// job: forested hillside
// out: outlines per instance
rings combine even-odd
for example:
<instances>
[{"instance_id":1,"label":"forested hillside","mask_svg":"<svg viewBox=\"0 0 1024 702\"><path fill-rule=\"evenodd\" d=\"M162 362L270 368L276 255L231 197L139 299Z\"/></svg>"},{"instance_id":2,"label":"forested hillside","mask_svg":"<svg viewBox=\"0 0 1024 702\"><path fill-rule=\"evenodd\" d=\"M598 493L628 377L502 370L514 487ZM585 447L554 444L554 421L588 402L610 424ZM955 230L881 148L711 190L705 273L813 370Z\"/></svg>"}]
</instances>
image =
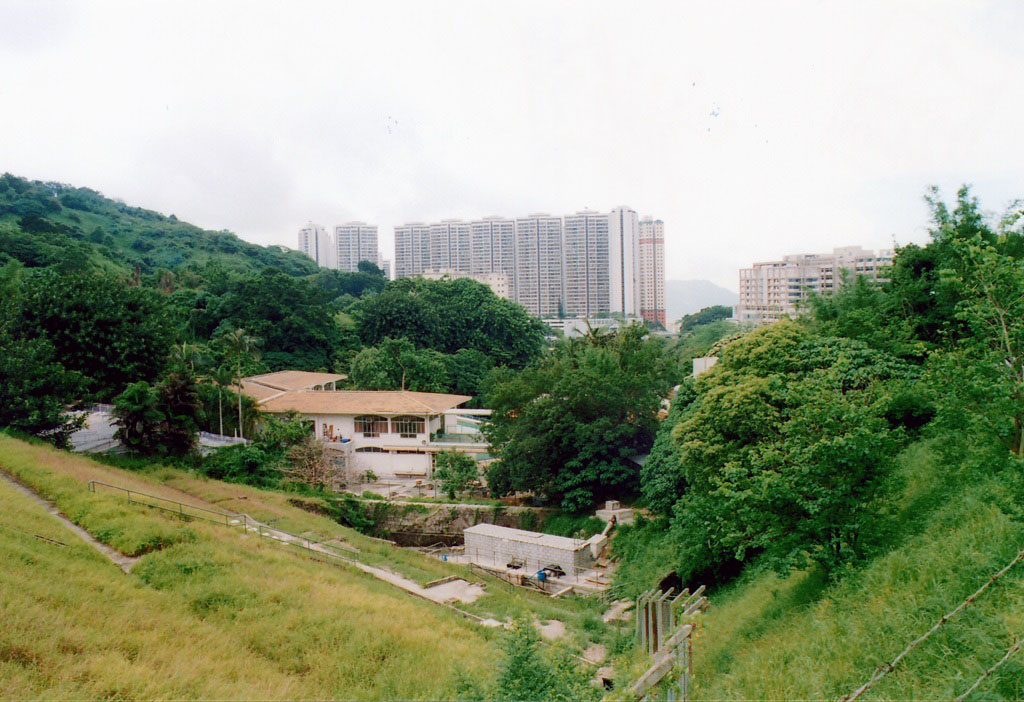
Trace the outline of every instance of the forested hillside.
<instances>
[{"instance_id":1,"label":"forested hillside","mask_svg":"<svg viewBox=\"0 0 1024 702\"><path fill-rule=\"evenodd\" d=\"M94 190L57 183L31 181L5 173L0 179L0 264L13 259L30 268L58 265L66 269L96 268L127 273L137 270L142 274L154 274L162 269L170 271L215 262L233 272L255 272L269 265L291 275L307 275L316 272L316 266L310 259L295 251L284 251L279 247L264 247L248 243L227 231L208 231L178 220L173 214L168 216L107 198Z\"/></svg>"},{"instance_id":2,"label":"forested hillside","mask_svg":"<svg viewBox=\"0 0 1024 702\"><path fill-rule=\"evenodd\" d=\"M696 668L696 699L833 699L859 688L877 669L884 674L865 699L950 699L960 694L1006 653L1023 633L1019 602L1024 595L1024 570L1019 564L888 671L885 665L1010 563L1024 546L1024 222L1019 205L999 219L987 217L965 187L951 208L932 190L931 242L899 249L887 284L853 280L829 297L812 298L804 316L721 340L716 344L717 366L680 387L641 475L641 488L654 518L621 530L614 547L624 562L617 576L624 595L662 583L708 587L714 606L704 621ZM1024 692L1024 666L1013 658L983 685L976 698L1019 699Z\"/></svg>"}]
</instances>

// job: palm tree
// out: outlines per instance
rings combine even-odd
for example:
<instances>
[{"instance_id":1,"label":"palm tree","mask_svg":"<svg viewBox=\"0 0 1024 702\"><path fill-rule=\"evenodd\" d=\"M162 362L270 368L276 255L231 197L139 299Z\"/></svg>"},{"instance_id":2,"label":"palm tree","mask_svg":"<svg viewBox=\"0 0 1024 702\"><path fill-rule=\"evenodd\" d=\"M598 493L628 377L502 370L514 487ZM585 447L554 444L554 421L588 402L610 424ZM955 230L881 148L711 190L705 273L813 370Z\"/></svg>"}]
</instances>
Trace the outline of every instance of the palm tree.
<instances>
[{"instance_id":1,"label":"palm tree","mask_svg":"<svg viewBox=\"0 0 1024 702\"><path fill-rule=\"evenodd\" d=\"M172 364L182 369L194 374L196 365L202 364L204 360L203 347L195 343L183 342L172 346L170 357Z\"/></svg>"},{"instance_id":2,"label":"palm tree","mask_svg":"<svg viewBox=\"0 0 1024 702\"><path fill-rule=\"evenodd\" d=\"M235 364L233 380L239 382L238 395L238 427L239 437L244 438L242 414L241 367L243 357L252 352L260 343L259 338L249 335L243 328L238 328L229 332L222 337L228 353L228 358L234 359Z\"/></svg>"},{"instance_id":3,"label":"palm tree","mask_svg":"<svg viewBox=\"0 0 1024 702\"><path fill-rule=\"evenodd\" d=\"M222 400L223 389L232 386L236 380L236 375L234 369L224 363L210 370L204 379L213 383L217 389L218 395L219 433L224 436Z\"/></svg>"}]
</instances>

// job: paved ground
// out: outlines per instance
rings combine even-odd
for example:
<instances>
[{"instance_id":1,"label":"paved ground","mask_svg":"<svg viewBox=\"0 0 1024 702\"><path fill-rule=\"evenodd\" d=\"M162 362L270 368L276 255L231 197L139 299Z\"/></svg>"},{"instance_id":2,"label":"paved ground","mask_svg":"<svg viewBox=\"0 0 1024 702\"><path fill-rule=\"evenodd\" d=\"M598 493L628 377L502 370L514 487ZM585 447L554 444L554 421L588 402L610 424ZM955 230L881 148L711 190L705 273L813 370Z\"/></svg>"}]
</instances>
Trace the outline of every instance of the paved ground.
<instances>
[{"instance_id":1,"label":"paved ground","mask_svg":"<svg viewBox=\"0 0 1024 702\"><path fill-rule=\"evenodd\" d=\"M425 588L425 595L432 598L437 597L445 601L457 600L466 603L470 603L487 593L485 589L480 585L461 579L456 579L427 588Z\"/></svg>"},{"instance_id":2,"label":"paved ground","mask_svg":"<svg viewBox=\"0 0 1024 702\"><path fill-rule=\"evenodd\" d=\"M612 605L603 615L603 621L607 623L613 621L618 620L625 621L631 619L632 613L626 611L635 604L630 600L616 600Z\"/></svg>"},{"instance_id":3,"label":"paved ground","mask_svg":"<svg viewBox=\"0 0 1024 702\"><path fill-rule=\"evenodd\" d=\"M244 516L248 532L258 533L264 538L270 538L316 552L334 560L347 563L381 580L394 585L410 593L440 604L445 604L453 600L470 603L486 593L483 587L463 580L452 581L430 588L425 588L412 580L386 569L368 565L338 553L318 543L310 543L302 537L297 537L259 522L246 515L238 514L239 518Z\"/></svg>"},{"instance_id":4,"label":"paved ground","mask_svg":"<svg viewBox=\"0 0 1024 702\"><path fill-rule=\"evenodd\" d=\"M85 530L75 524L60 511L54 503L37 494L34 490L22 484L4 472L0 470L0 479L7 483L36 503L41 505L52 515L60 521L73 533L111 561L127 574L140 558L127 556L100 542Z\"/></svg>"},{"instance_id":5,"label":"paved ground","mask_svg":"<svg viewBox=\"0 0 1024 702\"><path fill-rule=\"evenodd\" d=\"M556 640L564 636L566 632L566 626L562 621L554 619L550 619L538 624L538 627L541 637L546 640L551 641Z\"/></svg>"},{"instance_id":6,"label":"paved ground","mask_svg":"<svg viewBox=\"0 0 1024 702\"><path fill-rule=\"evenodd\" d=\"M69 440L74 450L80 452L104 451L114 449L120 446L120 442L114 438L117 427L113 424L114 418L109 412L103 411L85 413L85 425L79 430L70 435Z\"/></svg>"}]
</instances>

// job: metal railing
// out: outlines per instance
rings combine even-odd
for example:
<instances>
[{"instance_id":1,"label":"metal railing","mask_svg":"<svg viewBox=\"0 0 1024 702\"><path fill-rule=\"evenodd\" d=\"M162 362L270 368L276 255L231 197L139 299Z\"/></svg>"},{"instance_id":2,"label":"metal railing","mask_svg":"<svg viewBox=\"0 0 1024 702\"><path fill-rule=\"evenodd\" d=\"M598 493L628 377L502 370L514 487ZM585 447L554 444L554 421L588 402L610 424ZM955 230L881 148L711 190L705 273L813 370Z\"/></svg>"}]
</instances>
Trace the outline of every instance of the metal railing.
<instances>
[{"instance_id":1,"label":"metal railing","mask_svg":"<svg viewBox=\"0 0 1024 702\"><path fill-rule=\"evenodd\" d=\"M347 547L339 544L315 540L279 529L270 527L250 518L245 513L222 512L98 481L93 480L88 483L89 490L95 493L100 486L125 493L130 503L158 508L184 517L197 518L231 527L241 527L244 532L255 531L261 539L265 537L285 544L303 547L310 555L315 554L350 562L359 562L359 551L353 547ZM156 503L137 498L146 498L157 501Z\"/></svg>"},{"instance_id":2,"label":"metal railing","mask_svg":"<svg viewBox=\"0 0 1024 702\"><path fill-rule=\"evenodd\" d=\"M89 491L96 493L98 486L125 493L130 503L141 504L186 516L203 519L230 526L246 526L246 516L242 514L217 511L146 493L94 480L88 482ZM147 502L146 499L158 501L157 503Z\"/></svg>"}]
</instances>

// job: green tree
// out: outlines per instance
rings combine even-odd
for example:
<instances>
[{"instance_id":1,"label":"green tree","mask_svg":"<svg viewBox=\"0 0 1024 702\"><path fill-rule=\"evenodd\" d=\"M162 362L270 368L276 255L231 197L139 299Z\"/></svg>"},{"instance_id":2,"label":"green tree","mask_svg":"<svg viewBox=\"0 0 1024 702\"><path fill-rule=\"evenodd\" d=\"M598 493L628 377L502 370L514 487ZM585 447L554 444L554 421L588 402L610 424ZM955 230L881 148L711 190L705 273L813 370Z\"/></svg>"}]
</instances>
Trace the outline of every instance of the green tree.
<instances>
[{"instance_id":1,"label":"green tree","mask_svg":"<svg viewBox=\"0 0 1024 702\"><path fill-rule=\"evenodd\" d=\"M518 305L495 295L488 286L466 279L432 281L416 278L403 278L387 284L382 293L361 300L355 311L360 338L366 345L375 345L385 338L407 338L416 348L428 348L446 354L455 354L462 348L481 352L496 364L520 369L538 357L543 347L544 325Z\"/></svg>"},{"instance_id":2,"label":"green tree","mask_svg":"<svg viewBox=\"0 0 1024 702\"><path fill-rule=\"evenodd\" d=\"M374 390L410 390L424 392L448 392L451 384L445 356L431 349L416 349L412 342L404 338L383 338L376 347L365 348L354 357L350 365L350 380L357 389Z\"/></svg>"},{"instance_id":3,"label":"green tree","mask_svg":"<svg viewBox=\"0 0 1024 702\"><path fill-rule=\"evenodd\" d=\"M827 572L864 555L865 545L884 524L885 507L893 472L892 460L903 432L887 419L895 391L915 376L913 367L857 341L816 336L795 322L780 322L748 334L724 347L717 365L694 382L697 394L674 430L685 486L674 506L673 532L679 547L679 574L694 572L695 567L710 566L712 572L761 552L767 563L781 572L815 561ZM666 502L664 477L645 473L646 489L658 495L660 505Z\"/></svg>"},{"instance_id":4,"label":"green tree","mask_svg":"<svg viewBox=\"0 0 1024 702\"><path fill-rule=\"evenodd\" d=\"M601 691L590 683L590 675L564 652L556 650L547 656L541 649L540 638L535 628L526 617L517 617L502 639L502 660L495 680L486 684L463 677L456 683L456 697L467 700L491 700L503 702L542 701L556 702L595 701L602 697Z\"/></svg>"},{"instance_id":5,"label":"green tree","mask_svg":"<svg viewBox=\"0 0 1024 702\"><path fill-rule=\"evenodd\" d=\"M235 382L240 383L242 376L242 369L245 359L259 347L261 340L249 334L243 328L236 328L224 334L220 339L226 350L227 356L231 363L235 372ZM243 404L242 399L243 394L239 389L238 396L238 429L240 437L244 437L244 426L242 408Z\"/></svg>"},{"instance_id":6,"label":"green tree","mask_svg":"<svg viewBox=\"0 0 1024 702\"><path fill-rule=\"evenodd\" d=\"M172 456L183 456L191 452L195 447L197 438L200 407L198 391L194 376L184 371L175 371L168 374L158 386L160 409L164 416L164 421L158 426L159 448L160 452Z\"/></svg>"},{"instance_id":7,"label":"green tree","mask_svg":"<svg viewBox=\"0 0 1024 702\"><path fill-rule=\"evenodd\" d=\"M962 425L966 422L977 431L996 437L1015 457L1024 458L1024 261L998 252L996 247L979 236L972 240L955 242L952 247L964 266L943 272L943 285L955 291L959 299L954 312L956 319L970 332L961 337L955 346L933 354L931 361L932 374L945 400L942 413L947 424Z\"/></svg>"},{"instance_id":8,"label":"green tree","mask_svg":"<svg viewBox=\"0 0 1024 702\"><path fill-rule=\"evenodd\" d=\"M130 384L114 401L114 422L118 427L114 436L127 448L134 453L149 455L156 453L159 445L158 427L166 418L160 407L160 399L158 391L145 380Z\"/></svg>"},{"instance_id":9,"label":"green tree","mask_svg":"<svg viewBox=\"0 0 1024 702\"><path fill-rule=\"evenodd\" d=\"M227 331L243 328L247 334L261 339L261 358L270 370L296 369L313 371L333 369L335 359L347 349L346 333L335 321L321 291L305 280L297 279L275 270L267 269L260 274L228 279L225 291L204 301L206 306L195 310L193 323L197 336L204 338L217 338Z\"/></svg>"},{"instance_id":10,"label":"green tree","mask_svg":"<svg viewBox=\"0 0 1024 702\"><path fill-rule=\"evenodd\" d=\"M130 286L113 276L99 274L69 273L48 269L34 272L24 282L22 332L26 338L45 338L53 347L55 354L65 368L80 372L85 379L86 389L100 399L112 398L131 382L156 380L163 370L174 338L174 330L162 297L154 291Z\"/></svg>"},{"instance_id":11,"label":"green tree","mask_svg":"<svg viewBox=\"0 0 1024 702\"><path fill-rule=\"evenodd\" d=\"M702 308L699 312L686 315L680 319L680 334L685 334L696 327L732 317L732 307L724 305L718 305Z\"/></svg>"},{"instance_id":12,"label":"green tree","mask_svg":"<svg viewBox=\"0 0 1024 702\"><path fill-rule=\"evenodd\" d=\"M469 483L479 477L479 468L476 461L464 453L456 451L440 451L434 459L434 477L440 482L442 491L446 493L449 499L455 499L457 493L465 490Z\"/></svg>"},{"instance_id":13,"label":"green tree","mask_svg":"<svg viewBox=\"0 0 1024 702\"><path fill-rule=\"evenodd\" d=\"M113 412L118 428L114 435L126 447L133 452L144 455L185 456L194 449L198 431L198 415L200 407L194 378L187 373L172 372L157 385L153 386L144 381L132 384L115 399Z\"/></svg>"},{"instance_id":14,"label":"green tree","mask_svg":"<svg viewBox=\"0 0 1024 702\"><path fill-rule=\"evenodd\" d=\"M224 390L230 388L237 380L235 369L229 365L223 364L215 367L208 372L205 378L215 386L217 392L219 427L219 434L224 436L223 403L223 394Z\"/></svg>"},{"instance_id":15,"label":"green tree","mask_svg":"<svg viewBox=\"0 0 1024 702\"><path fill-rule=\"evenodd\" d=\"M485 402L494 412L484 430L498 459L488 470L488 481L494 495L517 490L531 490L573 511L586 509L598 500L634 491L638 486L639 466L632 458L648 452L653 442L661 399L667 395L677 371L659 341L647 338L642 327L635 325L618 332L559 341L537 364L517 374L499 370L490 380Z\"/></svg>"},{"instance_id":16,"label":"green tree","mask_svg":"<svg viewBox=\"0 0 1024 702\"><path fill-rule=\"evenodd\" d=\"M68 370L56 360L54 348L46 339L24 339L17 332L21 328L22 272L18 263L12 262L0 269L0 426L46 438L59 446L67 446L68 436L83 425L84 417L72 414L69 410L79 399L84 383L80 373Z\"/></svg>"},{"instance_id":17,"label":"green tree","mask_svg":"<svg viewBox=\"0 0 1024 702\"><path fill-rule=\"evenodd\" d=\"M641 470L641 480L642 492L650 508L664 515L670 514L675 501L685 492L686 481L681 458L680 448L673 438L674 430L681 420L685 411L696 397L692 379L687 379L677 387L671 398L671 407L665 420L659 425L650 454Z\"/></svg>"}]
</instances>

